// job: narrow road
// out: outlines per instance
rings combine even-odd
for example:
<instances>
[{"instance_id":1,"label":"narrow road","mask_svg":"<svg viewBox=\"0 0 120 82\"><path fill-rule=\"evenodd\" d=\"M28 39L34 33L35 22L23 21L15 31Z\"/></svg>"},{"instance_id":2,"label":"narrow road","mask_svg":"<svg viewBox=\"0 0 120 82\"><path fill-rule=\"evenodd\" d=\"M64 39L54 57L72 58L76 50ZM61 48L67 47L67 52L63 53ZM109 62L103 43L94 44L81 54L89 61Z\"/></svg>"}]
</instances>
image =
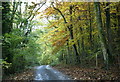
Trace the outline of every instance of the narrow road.
<instances>
[{"instance_id":1,"label":"narrow road","mask_svg":"<svg viewBox=\"0 0 120 82\"><path fill-rule=\"evenodd\" d=\"M43 66L38 66L34 68L35 70L35 76L34 80L70 80L70 78L66 75L65 75L58 71L54 69L48 65L41 65Z\"/></svg>"}]
</instances>

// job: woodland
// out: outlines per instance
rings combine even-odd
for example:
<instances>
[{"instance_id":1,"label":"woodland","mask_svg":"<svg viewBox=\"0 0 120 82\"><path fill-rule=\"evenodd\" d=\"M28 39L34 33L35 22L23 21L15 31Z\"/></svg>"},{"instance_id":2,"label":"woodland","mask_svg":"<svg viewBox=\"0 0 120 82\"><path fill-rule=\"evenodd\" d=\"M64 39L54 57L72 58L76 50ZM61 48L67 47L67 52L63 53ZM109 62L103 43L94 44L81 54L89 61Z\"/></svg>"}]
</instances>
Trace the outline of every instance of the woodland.
<instances>
[{"instance_id":1,"label":"woodland","mask_svg":"<svg viewBox=\"0 0 120 82\"><path fill-rule=\"evenodd\" d=\"M99 79L116 80L120 79L120 75L119 71L120 67L120 2L60 2L56 0L55 2L2 2L2 6L0 8L2 12L2 34L0 37L2 49L2 57L0 60L0 65L2 65L2 69L3 78L9 77L18 74L18 79L21 75L19 74L26 70L31 69L35 66L46 65L50 65L57 69L63 71L67 74L74 78L73 79L83 80L96 79L95 76ZM77 77L79 75L87 72L92 73L91 69L96 71L94 75L89 74L90 78L80 78L83 76ZM98 74L99 70L104 70L103 75L108 72L109 78L103 76L99 77ZM112 76L114 72L116 77ZM76 72L73 74L73 70Z\"/></svg>"}]
</instances>

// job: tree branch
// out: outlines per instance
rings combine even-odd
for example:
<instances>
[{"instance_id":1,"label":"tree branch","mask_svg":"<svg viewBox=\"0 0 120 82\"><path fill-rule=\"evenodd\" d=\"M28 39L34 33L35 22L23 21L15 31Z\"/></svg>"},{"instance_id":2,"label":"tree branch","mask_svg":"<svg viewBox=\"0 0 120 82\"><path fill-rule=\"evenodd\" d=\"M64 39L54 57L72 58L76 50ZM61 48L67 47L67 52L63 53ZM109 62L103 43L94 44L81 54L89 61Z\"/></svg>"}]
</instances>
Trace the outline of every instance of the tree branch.
<instances>
[{"instance_id":1,"label":"tree branch","mask_svg":"<svg viewBox=\"0 0 120 82\"><path fill-rule=\"evenodd\" d=\"M45 2L41 5L42 6L38 8L35 12L30 20L31 21L34 17L36 12L40 9L41 9L41 7L47 2Z\"/></svg>"},{"instance_id":2,"label":"tree branch","mask_svg":"<svg viewBox=\"0 0 120 82\"><path fill-rule=\"evenodd\" d=\"M52 7L59 12L64 20L64 23L68 23L67 22L64 16L60 10L58 8L54 7L53 2L52 3Z\"/></svg>"}]
</instances>

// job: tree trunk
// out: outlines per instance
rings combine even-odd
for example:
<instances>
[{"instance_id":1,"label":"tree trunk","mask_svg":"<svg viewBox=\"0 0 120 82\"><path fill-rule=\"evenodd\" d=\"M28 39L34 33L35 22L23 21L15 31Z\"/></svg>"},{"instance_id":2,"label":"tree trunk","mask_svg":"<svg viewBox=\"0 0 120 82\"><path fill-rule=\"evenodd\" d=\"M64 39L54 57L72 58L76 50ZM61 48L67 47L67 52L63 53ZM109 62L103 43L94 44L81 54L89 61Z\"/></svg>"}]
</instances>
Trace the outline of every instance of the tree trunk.
<instances>
[{"instance_id":1,"label":"tree trunk","mask_svg":"<svg viewBox=\"0 0 120 82\"><path fill-rule=\"evenodd\" d=\"M101 44L101 46L103 54L105 66L108 70L108 59L107 46L105 36L103 29L102 20L101 16L100 3L99 2L95 2L94 5L96 14L96 18L97 26L99 33Z\"/></svg>"},{"instance_id":2,"label":"tree trunk","mask_svg":"<svg viewBox=\"0 0 120 82\"><path fill-rule=\"evenodd\" d=\"M106 16L106 22L107 36L107 41L108 45L107 48L108 46L107 53L109 53L108 58L109 62L113 63L113 57L112 53L113 55L112 50L112 46L111 48L112 44L112 37L113 39L111 32L110 18L110 8L108 8L105 10L106 14L105 12ZM110 3L108 3L110 2L106 3L106 7L109 6Z\"/></svg>"},{"instance_id":3,"label":"tree trunk","mask_svg":"<svg viewBox=\"0 0 120 82\"><path fill-rule=\"evenodd\" d=\"M117 15L118 24L116 25L118 25L117 36L118 40L117 45L120 46L119 42L120 44L120 14ZM119 49L117 53L118 53L117 56L118 60L117 61L119 69L120 67L120 50L119 52L120 48L119 47ZM120 1L117 6L117 10L116 8L118 14L120 11Z\"/></svg>"},{"instance_id":4,"label":"tree trunk","mask_svg":"<svg viewBox=\"0 0 120 82\"><path fill-rule=\"evenodd\" d=\"M72 45L76 58L76 62L74 63L80 63L79 54L77 50L77 47L74 43L73 46ZM73 39L74 39L73 32L73 27L72 23L69 27L70 34L70 38ZM71 16L70 17L70 22L74 21L72 19L72 10L73 6L71 4L70 9L69 11Z\"/></svg>"},{"instance_id":5,"label":"tree trunk","mask_svg":"<svg viewBox=\"0 0 120 82\"><path fill-rule=\"evenodd\" d=\"M3 36L5 33L9 33L10 32L12 27L11 24L10 17L8 17L10 13L10 9L11 11L10 7L10 3L8 2L2 2L2 7L4 7L4 9L2 9L2 21L3 19L2 24L2 32ZM3 27L4 27L4 28L3 29Z\"/></svg>"},{"instance_id":6,"label":"tree trunk","mask_svg":"<svg viewBox=\"0 0 120 82\"><path fill-rule=\"evenodd\" d=\"M90 4L88 4L89 8L89 35L90 45L90 49L94 48L93 47L92 40L92 23L91 14L90 10L91 12Z\"/></svg>"},{"instance_id":7,"label":"tree trunk","mask_svg":"<svg viewBox=\"0 0 120 82\"><path fill-rule=\"evenodd\" d=\"M76 58L77 62L79 62L80 64L79 54L78 54L76 45L75 44L72 46L75 53ZM58 8L54 7L53 2L52 4L53 8L59 12L63 19L65 24L67 24L66 18L65 17L62 13ZM69 29L70 34L70 38L73 39L74 39L73 34L73 29L71 28L73 28L72 24L68 26L67 27L68 31ZM72 10L73 6L70 6L70 7L69 11L71 16L70 20L72 23Z\"/></svg>"}]
</instances>

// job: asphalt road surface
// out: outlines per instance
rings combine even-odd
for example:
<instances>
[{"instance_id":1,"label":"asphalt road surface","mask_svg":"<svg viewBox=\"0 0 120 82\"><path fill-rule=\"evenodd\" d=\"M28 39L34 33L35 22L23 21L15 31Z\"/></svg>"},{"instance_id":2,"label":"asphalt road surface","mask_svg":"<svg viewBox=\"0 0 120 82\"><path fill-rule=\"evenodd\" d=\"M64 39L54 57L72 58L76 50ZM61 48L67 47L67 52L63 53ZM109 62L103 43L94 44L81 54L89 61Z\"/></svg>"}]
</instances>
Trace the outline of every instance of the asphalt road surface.
<instances>
[{"instance_id":1,"label":"asphalt road surface","mask_svg":"<svg viewBox=\"0 0 120 82\"><path fill-rule=\"evenodd\" d=\"M65 75L62 73L54 69L48 65L41 65L43 66L38 66L34 68L35 70L35 76L34 80L70 80L70 77L66 76L68 75Z\"/></svg>"}]
</instances>

